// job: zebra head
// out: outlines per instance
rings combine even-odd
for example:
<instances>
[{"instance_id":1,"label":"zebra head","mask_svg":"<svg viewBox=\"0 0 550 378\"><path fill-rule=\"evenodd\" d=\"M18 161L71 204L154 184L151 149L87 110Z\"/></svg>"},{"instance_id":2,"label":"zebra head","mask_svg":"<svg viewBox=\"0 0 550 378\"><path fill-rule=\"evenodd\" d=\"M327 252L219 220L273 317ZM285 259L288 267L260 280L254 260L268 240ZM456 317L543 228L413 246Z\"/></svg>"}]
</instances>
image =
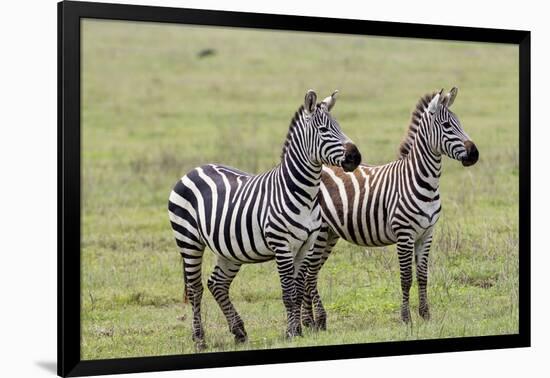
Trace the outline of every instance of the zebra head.
<instances>
[{"instance_id":1,"label":"zebra head","mask_svg":"<svg viewBox=\"0 0 550 378\"><path fill-rule=\"evenodd\" d=\"M443 93L443 89L437 94L433 98L428 106L428 110L431 116L431 136L433 137L432 144L437 151L453 159L461 161L463 166L469 166L473 165L478 161L479 153L476 146L463 129L461 124L457 117L449 108L453 103L458 92L457 88L453 87L450 92L445 95Z\"/></svg>"},{"instance_id":2,"label":"zebra head","mask_svg":"<svg viewBox=\"0 0 550 378\"><path fill-rule=\"evenodd\" d=\"M314 163L320 164L339 166L348 172L354 171L361 161L361 155L355 144L342 131L339 125L330 113L336 102L337 90L331 95L327 97L319 104L316 103L317 98L316 94L313 90L309 90L305 96L304 108L308 119L307 126L309 130L310 140L309 153Z\"/></svg>"}]
</instances>

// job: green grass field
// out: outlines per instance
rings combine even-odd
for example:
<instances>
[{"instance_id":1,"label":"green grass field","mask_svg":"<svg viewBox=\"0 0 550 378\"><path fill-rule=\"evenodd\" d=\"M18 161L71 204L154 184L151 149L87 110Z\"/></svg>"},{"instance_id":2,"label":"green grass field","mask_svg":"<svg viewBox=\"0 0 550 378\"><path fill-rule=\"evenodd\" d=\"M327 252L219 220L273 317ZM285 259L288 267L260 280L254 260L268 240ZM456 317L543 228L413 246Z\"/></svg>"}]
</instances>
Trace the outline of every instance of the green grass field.
<instances>
[{"instance_id":1,"label":"green grass field","mask_svg":"<svg viewBox=\"0 0 550 378\"><path fill-rule=\"evenodd\" d=\"M183 288L181 261L173 239L166 208L168 195L175 182L191 168L207 162L223 163L251 172L265 171L277 164L291 117L303 101L305 91L313 87L322 98L339 88L341 96L333 112L346 134L354 140L363 154L363 161L372 164L393 161L413 108L421 95L441 88L460 87L453 109L480 151L480 162L469 169L445 157L441 187L443 213L436 228L431 255L429 287L432 320L426 323L417 316L416 284L411 292L412 325L406 326L399 321L400 291L399 272L395 248L367 249L340 241L321 272L319 286L329 316L327 332L305 332L304 336L291 341L284 340L285 316L275 262L244 266L232 285L231 296L245 323L250 341L236 347L222 314L209 292L204 291L203 314L208 352L518 333L518 47L503 45L193 27L170 25L86 20L82 27L82 174L81 358L91 359L195 353L191 337L190 306L182 304ZM208 250L202 278L206 281L215 260ZM212 49L214 54L200 58L203 50Z\"/></svg>"}]
</instances>

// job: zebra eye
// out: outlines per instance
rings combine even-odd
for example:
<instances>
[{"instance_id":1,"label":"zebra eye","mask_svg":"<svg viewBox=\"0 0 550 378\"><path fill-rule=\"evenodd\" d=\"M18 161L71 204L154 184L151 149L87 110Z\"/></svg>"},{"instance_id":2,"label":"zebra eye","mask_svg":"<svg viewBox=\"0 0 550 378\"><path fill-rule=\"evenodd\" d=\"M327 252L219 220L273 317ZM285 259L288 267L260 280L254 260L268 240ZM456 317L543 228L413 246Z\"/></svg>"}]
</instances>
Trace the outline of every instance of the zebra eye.
<instances>
[{"instance_id":1,"label":"zebra eye","mask_svg":"<svg viewBox=\"0 0 550 378\"><path fill-rule=\"evenodd\" d=\"M447 122L443 122L443 124L442 124L445 129L449 129L451 128L451 124L450 123L446 121Z\"/></svg>"},{"instance_id":2,"label":"zebra eye","mask_svg":"<svg viewBox=\"0 0 550 378\"><path fill-rule=\"evenodd\" d=\"M320 126L322 127L319 127L319 131L323 133L328 132L328 128L324 126Z\"/></svg>"}]
</instances>

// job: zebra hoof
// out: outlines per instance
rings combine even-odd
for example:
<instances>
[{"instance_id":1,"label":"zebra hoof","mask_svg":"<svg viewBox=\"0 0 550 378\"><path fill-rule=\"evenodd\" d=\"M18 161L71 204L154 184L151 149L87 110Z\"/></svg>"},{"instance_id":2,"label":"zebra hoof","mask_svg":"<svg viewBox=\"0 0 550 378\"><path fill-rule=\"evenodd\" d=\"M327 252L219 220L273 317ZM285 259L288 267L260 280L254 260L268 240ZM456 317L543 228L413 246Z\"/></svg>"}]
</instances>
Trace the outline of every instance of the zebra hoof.
<instances>
[{"instance_id":1,"label":"zebra hoof","mask_svg":"<svg viewBox=\"0 0 550 378\"><path fill-rule=\"evenodd\" d=\"M299 332L292 332L287 331L286 335L286 339L289 340L291 340L297 337L301 337L303 336L301 331Z\"/></svg>"},{"instance_id":2,"label":"zebra hoof","mask_svg":"<svg viewBox=\"0 0 550 378\"><path fill-rule=\"evenodd\" d=\"M410 319L411 315L410 314L410 310L407 308L401 310L401 319L403 323L408 324L410 323Z\"/></svg>"},{"instance_id":3,"label":"zebra hoof","mask_svg":"<svg viewBox=\"0 0 550 378\"><path fill-rule=\"evenodd\" d=\"M316 325L313 319L308 317L309 318L303 317L302 323L304 327L309 328L316 328Z\"/></svg>"},{"instance_id":4,"label":"zebra hoof","mask_svg":"<svg viewBox=\"0 0 550 378\"><path fill-rule=\"evenodd\" d=\"M237 330L234 334L235 343L244 343L248 340L246 332L243 330Z\"/></svg>"},{"instance_id":5,"label":"zebra hoof","mask_svg":"<svg viewBox=\"0 0 550 378\"><path fill-rule=\"evenodd\" d=\"M203 351L206 350L208 346L207 345L204 340L198 340L196 341L195 342L195 348L197 352Z\"/></svg>"},{"instance_id":6,"label":"zebra hoof","mask_svg":"<svg viewBox=\"0 0 550 378\"><path fill-rule=\"evenodd\" d=\"M286 335L286 339L290 340L296 337L301 336L302 336L302 332L301 329L296 329L292 330L287 330Z\"/></svg>"},{"instance_id":7,"label":"zebra hoof","mask_svg":"<svg viewBox=\"0 0 550 378\"><path fill-rule=\"evenodd\" d=\"M319 321L321 322L317 322L315 326L315 330L320 331L326 331L327 327L326 325L326 321Z\"/></svg>"},{"instance_id":8,"label":"zebra hoof","mask_svg":"<svg viewBox=\"0 0 550 378\"><path fill-rule=\"evenodd\" d=\"M424 308L420 308L419 310L419 314L424 320L429 321L431 317L430 312L428 307L427 306Z\"/></svg>"}]
</instances>

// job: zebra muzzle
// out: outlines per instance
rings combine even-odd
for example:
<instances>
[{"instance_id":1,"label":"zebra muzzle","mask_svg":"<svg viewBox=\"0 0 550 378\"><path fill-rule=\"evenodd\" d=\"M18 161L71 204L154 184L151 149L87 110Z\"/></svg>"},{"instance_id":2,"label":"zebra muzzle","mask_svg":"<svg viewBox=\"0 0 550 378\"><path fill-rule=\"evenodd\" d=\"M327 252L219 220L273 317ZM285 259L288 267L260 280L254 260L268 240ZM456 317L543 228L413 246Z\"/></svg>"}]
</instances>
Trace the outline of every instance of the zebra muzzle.
<instances>
[{"instance_id":1,"label":"zebra muzzle","mask_svg":"<svg viewBox=\"0 0 550 378\"><path fill-rule=\"evenodd\" d=\"M345 172L349 172L354 171L361 162L361 154L357 148L354 143L346 143L344 147L345 147L345 153L344 158L341 165Z\"/></svg>"},{"instance_id":2,"label":"zebra muzzle","mask_svg":"<svg viewBox=\"0 0 550 378\"><path fill-rule=\"evenodd\" d=\"M478 151L476 146L472 141L468 140L464 142L464 146L466 150L466 156L462 161L462 165L467 167L473 165L478 161L479 157L479 151Z\"/></svg>"}]
</instances>

